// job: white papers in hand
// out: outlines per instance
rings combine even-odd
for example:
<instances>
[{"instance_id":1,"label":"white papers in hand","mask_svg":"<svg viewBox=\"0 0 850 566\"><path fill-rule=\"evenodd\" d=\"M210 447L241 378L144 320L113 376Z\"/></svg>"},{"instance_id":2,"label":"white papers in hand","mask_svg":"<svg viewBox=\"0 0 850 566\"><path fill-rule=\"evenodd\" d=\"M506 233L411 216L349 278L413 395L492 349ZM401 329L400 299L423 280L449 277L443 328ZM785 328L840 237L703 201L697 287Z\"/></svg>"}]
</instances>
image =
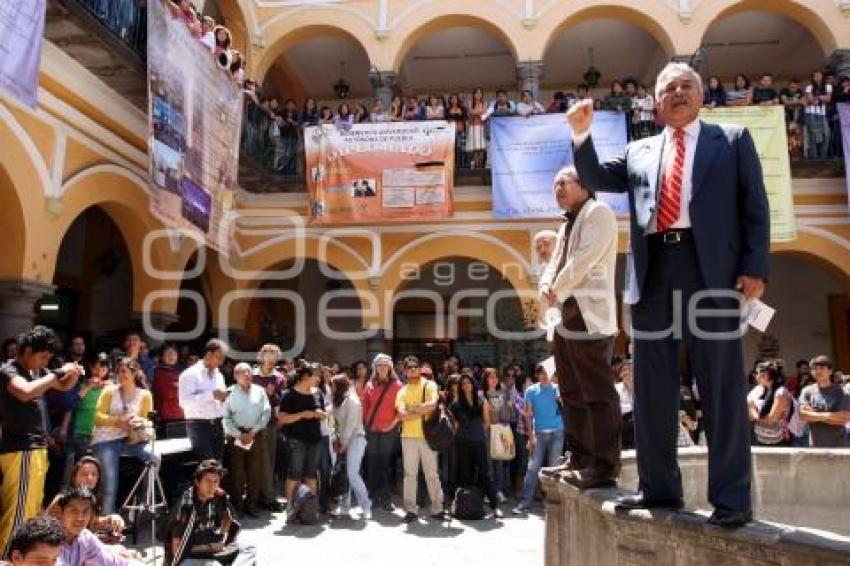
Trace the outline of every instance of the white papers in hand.
<instances>
[{"instance_id":1,"label":"white papers in hand","mask_svg":"<svg viewBox=\"0 0 850 566\"><path fill-rule=\"evenodd\" d=\"M742 316L750 326L761 332L765 332L775 313L775 309L759 300L753 300L748 302L743 309Z\"/></svg>"}]
</instances>

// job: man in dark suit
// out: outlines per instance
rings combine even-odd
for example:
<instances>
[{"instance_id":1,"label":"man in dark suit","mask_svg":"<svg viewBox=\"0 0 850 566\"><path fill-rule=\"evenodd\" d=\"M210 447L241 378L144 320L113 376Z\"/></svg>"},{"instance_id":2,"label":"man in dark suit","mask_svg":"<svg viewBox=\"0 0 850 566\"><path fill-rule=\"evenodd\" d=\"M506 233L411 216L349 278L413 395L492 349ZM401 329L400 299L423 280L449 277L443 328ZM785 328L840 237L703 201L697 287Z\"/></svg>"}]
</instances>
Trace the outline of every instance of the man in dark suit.
<instances>
[{"instance_id":1,"label":"man in dark suit","mask_svg":"<svg viewBox=\"0 0 850 566\"><path fill-rule=\"evenodd\" d=\"M593 114L592 101L580 101L566 114L574 135L575 165L583 182L594 191L627 192L631 216L631 248L626 269L627 285L624 301L631 305L634 346L634 404L639 484L638 495L620 498L621 506L642 508L682 506L682 486L676 451L679 412L680 346L685 345L701 398L709 451L709 500L715 509L709 522L728 527L740 526L752 519L750 439L746 408L746 385L742 351L741 294L748 301L762 296L767 275L769 244L769 210L759 159L749 132L744 127L711 125L698 120L703 87L699 75L683 63L669 63L656 79L657 110L667 125L660 135L631 143L620 158L600 164L589 133Z\"/></svg>"}]
</instances>

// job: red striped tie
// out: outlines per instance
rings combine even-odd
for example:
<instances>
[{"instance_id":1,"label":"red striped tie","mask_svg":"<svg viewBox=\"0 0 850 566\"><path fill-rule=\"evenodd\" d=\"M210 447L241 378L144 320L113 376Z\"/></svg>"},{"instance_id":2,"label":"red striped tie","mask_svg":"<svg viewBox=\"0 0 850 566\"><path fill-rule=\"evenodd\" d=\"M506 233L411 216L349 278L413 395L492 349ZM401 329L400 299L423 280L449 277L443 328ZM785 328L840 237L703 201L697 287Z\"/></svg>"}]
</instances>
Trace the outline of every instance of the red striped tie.
<instances>
[{"instance_id":1,"label":"red striped tie","mask_svg":"<svg viewBox=\"0 0 850 566\"><path fill-rule=\"evenodd\" d=\"M659 201L657 220L657 232L664 232L679 220L681 213L681 200L682 184L685 154L684 130L676 129L673 135L675 143L675 159L668 159L665 169Z\"/></svg>"}]
</instances>

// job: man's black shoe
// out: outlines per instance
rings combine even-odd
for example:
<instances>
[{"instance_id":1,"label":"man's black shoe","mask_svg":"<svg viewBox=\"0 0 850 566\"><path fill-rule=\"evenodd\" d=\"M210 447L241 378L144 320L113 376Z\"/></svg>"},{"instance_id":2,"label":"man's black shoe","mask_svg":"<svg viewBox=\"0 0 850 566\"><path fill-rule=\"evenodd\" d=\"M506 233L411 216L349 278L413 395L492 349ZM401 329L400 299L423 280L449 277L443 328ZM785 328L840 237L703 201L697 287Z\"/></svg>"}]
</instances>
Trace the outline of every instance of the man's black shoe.
<instances>
[{"instance_id":1,"label":"man's black shoe","mask_svg":"<svg viewBox=\"0 0 850 566\"><path fill-rule=\"evenodd\" d=\"M445 521L450 520L450 513L445 510L444 510L437 512L430 515L431 518L436 520Z\"/></svg>"},{"instance_id":2,"label":"man's black shoe","mask_svg":"<svg viewBox=\"0 0 850 566\"><path fill-rule=\"evenodd\" d=\"M418 515L415 513L411 512L407 512L401 520L405 523L410 523L415 521L418 519Z\"/></svg>"},{"instance_id":3,"label":"man's black shoe","mask_svg":"<svg viewBox=\"0 0 850 566\"><path fill-rule=\"evenodd\" d=\"M641 493L631 495L623 495L617 499L617 506L622 508L631 509L641 509L666 508L676 510L684 508L684 501L681 499L653 499L647 498Z\"/></svg>"},{"instance_id":4,"label":"man's black shoe","mask_svg":"<svg viewBox=\"0 0 850 566\"><path fill-rule=\"evenodd\" d=\"M743 526L752 521L753 519L752 511L741 511L737 512L719 511L715 510L708 520L708 523L714 525L726 528L738 528Z\"/></svg>"}]
</instances>

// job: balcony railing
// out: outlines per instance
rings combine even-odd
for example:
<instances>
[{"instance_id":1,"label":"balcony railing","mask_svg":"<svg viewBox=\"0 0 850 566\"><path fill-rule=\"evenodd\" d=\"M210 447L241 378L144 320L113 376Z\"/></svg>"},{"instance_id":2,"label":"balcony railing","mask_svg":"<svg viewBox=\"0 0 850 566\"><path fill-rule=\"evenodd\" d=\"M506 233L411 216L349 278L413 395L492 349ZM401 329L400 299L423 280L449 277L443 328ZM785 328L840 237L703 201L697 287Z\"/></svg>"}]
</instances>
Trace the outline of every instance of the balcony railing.
<instances>
[{"instance_id":1,"label":"balcony railing","mask_svg":"<svg viewBox=\"0 0 850 566\"><path fill-rule=\"evenodd\" d=\"M77 4L109 31L109 33L125 45L142 60L146 60L147 32L147 13L146 0L64 0L65 5Z\"/></svg>"}]
</instances>

